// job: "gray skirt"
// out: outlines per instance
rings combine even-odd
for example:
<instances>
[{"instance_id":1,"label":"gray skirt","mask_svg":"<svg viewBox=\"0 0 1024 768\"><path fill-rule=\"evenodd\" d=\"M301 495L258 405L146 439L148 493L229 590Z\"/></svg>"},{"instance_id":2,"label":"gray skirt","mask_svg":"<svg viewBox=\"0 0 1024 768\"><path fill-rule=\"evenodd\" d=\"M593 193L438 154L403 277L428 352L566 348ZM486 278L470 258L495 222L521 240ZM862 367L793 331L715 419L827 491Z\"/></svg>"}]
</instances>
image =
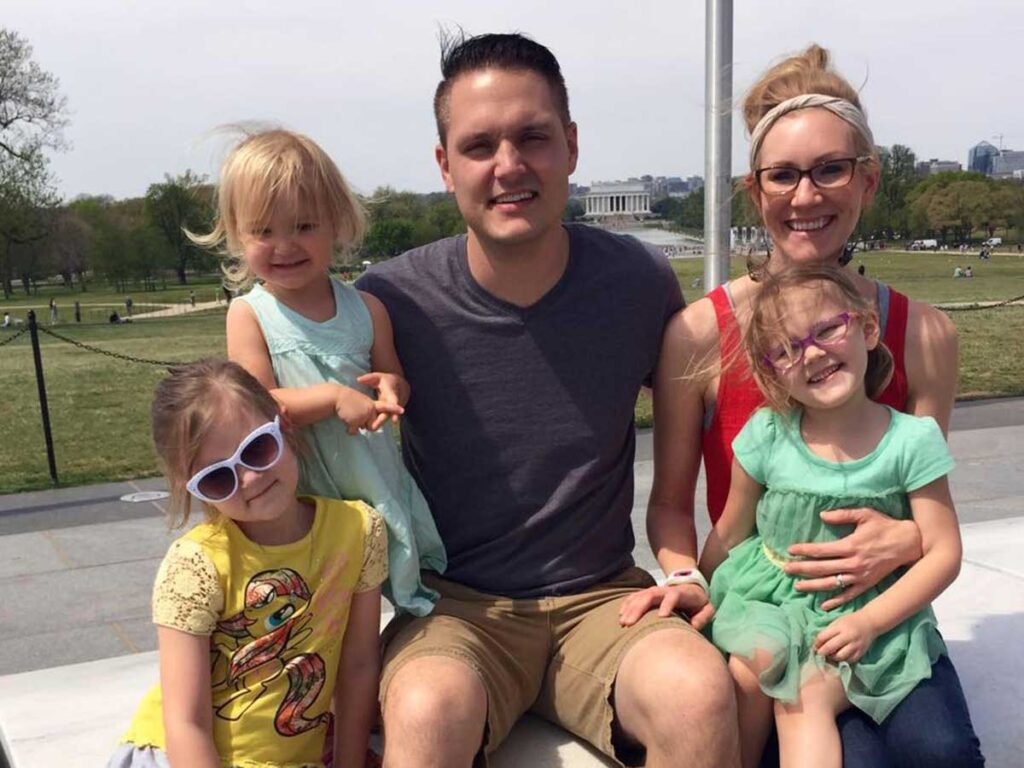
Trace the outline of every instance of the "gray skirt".
<instances>
[{"instance_id":1,"label":"gray skirt","mask_svg":"<svg viewBox=\"0 0 1024 768\"><path fill-rule=\"evenodd\" d=\"M121 743L107 763L107 768L171 768L168 758L163 751L153 747L138 747L130 743Z\"/></svg>"}]
</instances>

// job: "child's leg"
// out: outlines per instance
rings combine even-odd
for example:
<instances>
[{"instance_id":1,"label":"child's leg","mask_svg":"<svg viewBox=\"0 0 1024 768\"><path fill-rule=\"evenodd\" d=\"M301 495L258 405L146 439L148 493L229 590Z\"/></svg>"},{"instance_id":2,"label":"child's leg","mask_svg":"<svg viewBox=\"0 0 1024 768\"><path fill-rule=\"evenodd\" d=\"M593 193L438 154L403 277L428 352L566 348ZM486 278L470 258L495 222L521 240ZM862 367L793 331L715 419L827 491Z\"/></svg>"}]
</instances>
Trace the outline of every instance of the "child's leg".
<instances>
[{"instance_id":1,"label":"child's leg","mask_svg":"<svg viewBox=\"0 0 1024 768\"><path fill-rule=\"evenodd\" d=\"M842 768L842 748L835 720L836 716L849 706L841 680L837 674L814 671L800 688L800 698L795 704L789 704L779 701L775 701L775 718L779 741L780 761L781 768Z\"/></svg>"},{"instance_id":2,"label":"child's leg","mask_svg":"<svg viewBox=\"0 0 1024 768\"><path fill-rule=\"evenodd\" d=\"M738 714L741 754L743 768L757 768L761 761L761 756L771 728L773 711L773 700L761 690L758 679L758 673L767 666L771 658L767 652L757 653L752 661L738 656L730 656L728 666L734 680Z\"/></svg>"}]
</instances>

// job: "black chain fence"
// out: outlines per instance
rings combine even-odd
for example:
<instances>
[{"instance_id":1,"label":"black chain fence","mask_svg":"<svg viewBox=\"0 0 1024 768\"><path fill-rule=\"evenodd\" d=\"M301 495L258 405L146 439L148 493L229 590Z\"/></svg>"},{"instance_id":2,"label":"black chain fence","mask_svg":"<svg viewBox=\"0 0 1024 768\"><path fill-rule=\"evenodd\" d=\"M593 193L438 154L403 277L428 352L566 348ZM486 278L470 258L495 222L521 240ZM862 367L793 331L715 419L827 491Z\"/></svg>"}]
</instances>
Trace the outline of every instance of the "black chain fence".
<instances>
[{"instance_id":1,"label":"black chain fence","mask_svg":"<svg viewBox=\"0 0 1024 768\"><path fill-rule=\"evenodd\" d=\"M977 302L960 306L949 306L937 305L938 308L945 312L962 312L994 309L1010 305L1024 301L1024 295L1022 295L999 302Z\"/></svg>"},{"instance_id":2,"label":"black chain fence","mask_svg":"<svg viewBox=\"0 0 1024 768\"><path fill-rule=\"evenodd\" d=\"M112 358L130 362L158 366L168 368L179 365L188 364L180 361L165 361L136 357L107 350L84 343L67 337L51 329L37 325L37 330L47 335L87 351L107 356Z\"/></svg>"},{"instance_id":3,"label":"black chain fence","mask_svg":"<svg viewBox=\"0 0 1024 768\"><path fill-rule=\"evenodd\" d=\"M6 338L0 340L0 348L14 341L29 331L25 328L12 333Z\"/></svg>"}]
</instances>

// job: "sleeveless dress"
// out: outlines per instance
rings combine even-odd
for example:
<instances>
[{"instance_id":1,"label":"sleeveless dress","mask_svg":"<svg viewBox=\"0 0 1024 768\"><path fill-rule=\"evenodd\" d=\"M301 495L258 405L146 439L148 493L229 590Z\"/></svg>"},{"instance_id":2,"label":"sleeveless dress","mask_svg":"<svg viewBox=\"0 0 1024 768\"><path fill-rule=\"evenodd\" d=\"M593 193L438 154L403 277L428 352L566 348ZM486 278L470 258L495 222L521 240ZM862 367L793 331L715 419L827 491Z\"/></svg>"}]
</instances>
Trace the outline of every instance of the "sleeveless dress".
<instances>
[{"instance_id":1,"label":"sleeveless dress","mask_svg":"<svg viewBox=\"0 0 1024 768\"><path fill-rule=\"evenodd\" d=\"M712 524L716 523L722 513L728 495L733 457L732 442L754 411L766 402L756 384L745 356L739 351L740 335L727 286L723 284L708 294L716 314L720 343L720 359L732 359L732 364L721 372L715 405L701 437L701 446L706 479L706 502ZM879 315L883 341L894 357L894 372L891 380L876 401L901 411L907 410L908 388L905 367L905 340L909 302L907 297L882 283L877 283Z\"/></svg>"},{"instance_id":2,"label":"sleeveless dress","mask_svg":"<svg viewBox=\"0 0 1024 768\"><path fill-rule=\"evenodd\" d=\"M300 493L334 498L363 500L375 508L385 520L388 535L389 577L383 587L383 595L398 609L418 615L428 615L439 595L421 582L421 567L443 574L447 563L444 548L426 501L400 459L390 421L380 431L348 435L345 423L337 418L327 418L302 429L307 449L299 458L301 466ZM323 322L312 321L282 304L260 284L240 298L254 310L268 347L276 381L280 387L304 387L333 381L373 396L371 390L357 383L356 378L370 371L370 351L373 340L373 324L368 311L356 288L331 278L336 308L335 317Z\"/></svg>"},{"instance_id":3,"label":"sleeveless dress","mask_svg":"<svg viewBox=\"0 0 1024 768\"><path fill-rule=\"evenodd\" d=\"M736 459L750 476L766 488L757 505L755 534L730 550L728 557L712 576L710 597L717 610L710 629L713 642L724 652L751 658L757 650L769 652L771 664L760 676L761 689L773 698L795 702L804 676L809 670L829 668L838 671L850 702L879 724L920 681L930 677L932 665L946 651L930 607L923 609L877 639L857 663L832 662L815 653L812 647L817 634L841 616L858 610L897 580L903 568L883 579L878 586L838 608L824 612L820 606L832 594L797 592L794 578L782 570L792 543L833 541L851 532L852 526L831 526L821 520L820 511L866 505L898 519L910 519L908 494L949 473L954 464L941 431L933 418L909 416L889 408L892 421L879 443L869 455L849 462L832 462L817 456L805 445L800 433L800 413L780 414L764 408L755 413L733 443Z\"/></svg>"}]
</instances>

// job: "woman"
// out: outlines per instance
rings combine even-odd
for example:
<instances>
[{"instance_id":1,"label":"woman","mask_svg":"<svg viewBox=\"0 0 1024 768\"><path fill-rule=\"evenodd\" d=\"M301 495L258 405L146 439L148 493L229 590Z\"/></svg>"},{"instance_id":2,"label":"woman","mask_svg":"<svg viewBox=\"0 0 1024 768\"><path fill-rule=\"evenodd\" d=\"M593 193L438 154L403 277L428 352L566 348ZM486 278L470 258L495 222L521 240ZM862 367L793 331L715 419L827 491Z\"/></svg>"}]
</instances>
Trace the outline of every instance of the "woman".
<instances>
[{"instance_id":1,"label":"woman","mask_svg":"<svg viewBox=\"0 0 1024 768\"><path fill-rule=\"evenodd\" d=\"M737 347L751 297L760 289L756 277L809 263L845 263L845 245L879 185L880 167L874 143L855 90L828 66L828 51L815 45L773 67L753 87L744 101L744 117L751 134L750 168L744 183L773 243L770 257L750 266L750 274L720 287L675 317L666 329L655 389L655 474L648 515L648 534L658 560L674 585L654 588L623 610L624 621L657 604L663 614L676 609L688 610L695 625L704 625L712 613L705 594L687 570L695 567L694 497L701 456L705 463L711 521L720 516L728 492L734 436L763 400ZM840 719L845 766L928 765L974 765L983 763L955 670L946 656L934 665L932 678L921 683L881 727L852 709ZM885 341L895 356L896 375L878 400L910 414L932 416L947 432L957 383L957 342L955 328L941 312L859 275L851 275L861 293L878 307ZM894 521L863 507L823 513L827 523L854 525L853 533L834 543L796 546L786 572L802 578L799 589L833 593L823 607L842 606L894 570L921 557L921 536L913 521ZM701 376L711 366L718 375Z\"/></svg>"}]
</instances>

